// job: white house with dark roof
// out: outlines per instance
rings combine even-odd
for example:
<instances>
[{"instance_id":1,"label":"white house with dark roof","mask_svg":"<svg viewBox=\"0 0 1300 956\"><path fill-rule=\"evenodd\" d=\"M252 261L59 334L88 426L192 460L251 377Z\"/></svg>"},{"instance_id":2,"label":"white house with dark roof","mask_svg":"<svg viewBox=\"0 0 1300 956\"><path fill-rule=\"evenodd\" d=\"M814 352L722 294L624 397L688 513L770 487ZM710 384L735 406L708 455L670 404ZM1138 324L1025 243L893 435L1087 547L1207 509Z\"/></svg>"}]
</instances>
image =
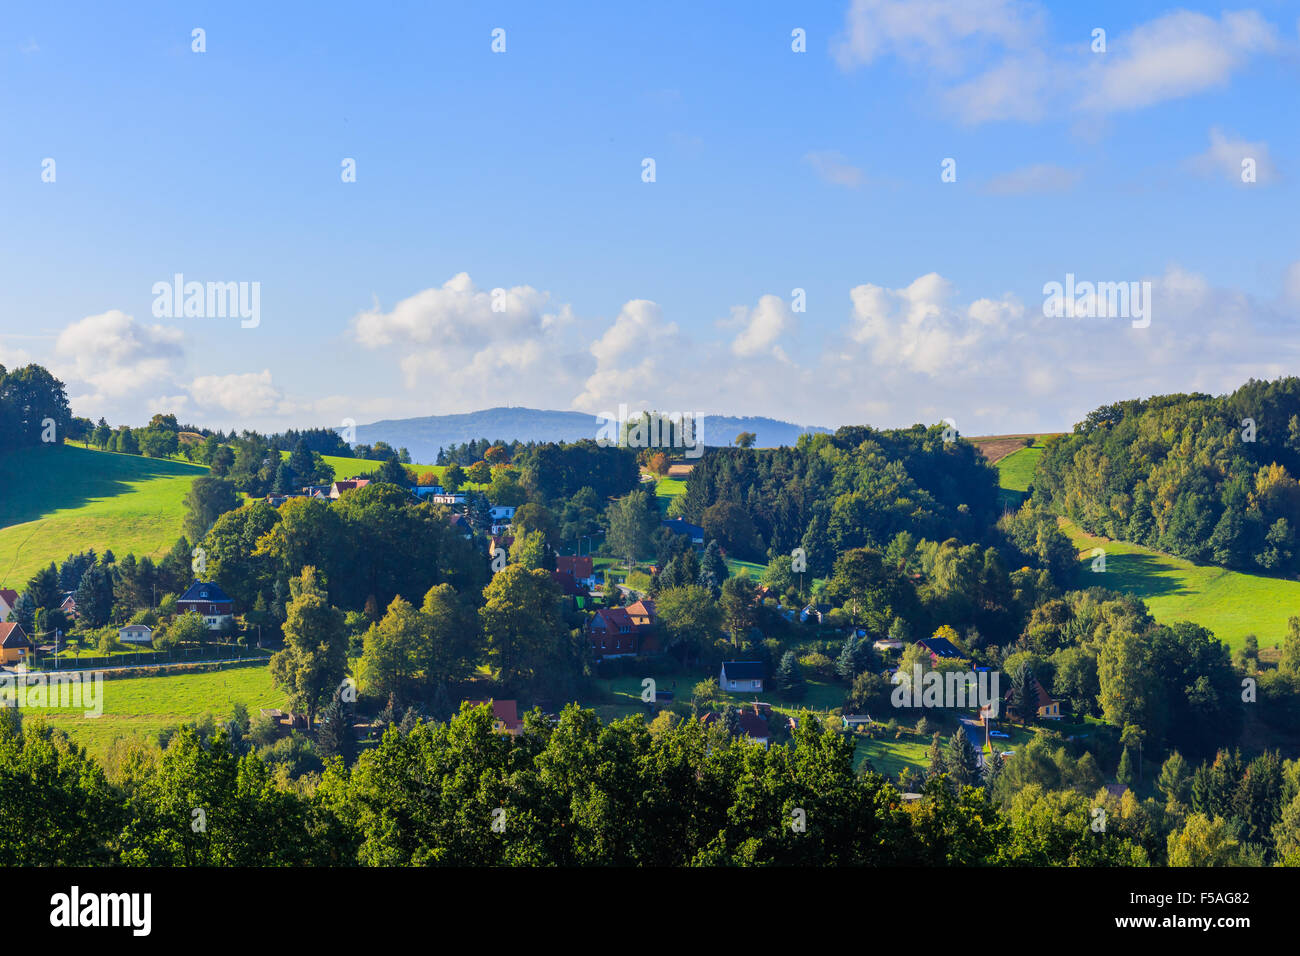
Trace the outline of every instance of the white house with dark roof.
<instances>
[{"instance_id":1,"label":"white house with dark roof","mask_svg":"<svg viewBox=\"0 0 1300 956\"><path fill-rule=\"evenodd\" d=\"M764 689L765 669L761 662L747 661L729 661L722 663L719 680L720 689L730 692L760 692Z\"/></svg>"}]
</instances>

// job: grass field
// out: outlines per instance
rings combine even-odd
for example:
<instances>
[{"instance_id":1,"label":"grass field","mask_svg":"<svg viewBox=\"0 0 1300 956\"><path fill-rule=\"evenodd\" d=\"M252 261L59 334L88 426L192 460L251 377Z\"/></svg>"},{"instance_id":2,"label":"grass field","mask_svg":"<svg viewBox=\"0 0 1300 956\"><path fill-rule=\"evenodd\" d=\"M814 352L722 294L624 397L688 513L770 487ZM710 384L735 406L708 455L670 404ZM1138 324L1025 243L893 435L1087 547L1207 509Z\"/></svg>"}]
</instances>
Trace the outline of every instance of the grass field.
<instances>
[{"instance_id":1,"label":"grass field","mask_svg":"<svg viewBox=\"0 0 1300 956\"><path fill-rule=\"evenodd\" d=\"M1141 597L1158 621L1188 620L1206 627L1231 647L1239 647L1247 634L1255 634L1262 649L1281 643L1287 632L1287 618L1300 613L1300 582L1265 576L1245 574L1213 566L1199 565L1136 545L1090 535L1063 517L1060 524L1081 552L1077 586L1086 587L1099 585ZM1105 572L1092 572L1093 548L1105 549Z\"/></svg>"},{"instance_id":2,"label":"grass field","mask_svg":"<svg viewBox=\"0 0 1300 956\"><path fill-rule=\"evenodd\" d=\"M184 496L193 478L206 473L208 468L183 462L88 450L69 446L45 445L0 455L0 579L0 586L20 589L38 568L91 547L100 553L110 547L119 558L132 551L137 556L161 557L183 533Z\"/></svg>"},{"instance_id":3,"label":"grass field","mask_svg":"<svg viewBox=\"0 0 1300 956\"><path fill-rule=\"evenodd\" d=\"M686 488L686 480L677 478L659 478L655 485L655 493L661 514L666 514L671 501L685 492Z\"/></svg>"},{"instance_id":4,"label":"grass field","mask_svg":"<svg viewBox=\"0 0 1300 956\"><path fill-rule=\"evenodd\" d=\"M103 715L97 718L86 718L82 710L45 708L28 710L28 717L43 719L68 733L72 738L102 759L114 739L121 737L152 739L163 729L194 720L209 712L219 720L229 718L236 702L242 702L254 717L258 708L287 706L287 696L272 685L269 668L262 666L244 666L211 672L103 681Z\"/></svg>"},{"instance_id":5,"label":"grass field","mask_svg":"<svg viewBox=\"0 0 1300 956\"><path fill-rule=\"evenodd\" d=\"M857 737L857 746L854 757L855 770L860 769L864 761L869 760L873 768L878 772L894 778L906 767L910 766L924 773L929 763L928 756L930 741L912 733L904 733L900 739L889 737L879 737L875 738Z\"/></svg>"},{"instance_id":6,"label":"grass field","mask_svg":"<svg viewBox=\"0 0 1300 956\"><path fill-rule=\"evenodd\" d=\"M999 503L1008 508L1018 508L1025 497L1032 480L1034 472L1045 447L1042 439L1038 438L1032 447L1023 447L1000 458L994 463L999 473Z\"/></svg>"}]
</instances>

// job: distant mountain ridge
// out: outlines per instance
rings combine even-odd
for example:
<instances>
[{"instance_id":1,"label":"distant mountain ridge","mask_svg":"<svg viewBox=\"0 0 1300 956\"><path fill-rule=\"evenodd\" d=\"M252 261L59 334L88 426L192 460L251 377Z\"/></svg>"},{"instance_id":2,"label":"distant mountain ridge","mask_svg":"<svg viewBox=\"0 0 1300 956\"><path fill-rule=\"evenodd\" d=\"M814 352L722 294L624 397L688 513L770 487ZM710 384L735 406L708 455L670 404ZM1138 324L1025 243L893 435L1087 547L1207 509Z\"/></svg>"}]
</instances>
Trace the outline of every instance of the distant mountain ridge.
<instances>
[{"instance_id":1,"label":"distant mountain ridge","mask_svg":"<svg viewBox=\"0 0 1300 956\"><path fill-rule=\"evenodd\" d=\"M481 438L526 442L569 441L596 437L600 423L595 415L576 411L543 410L520 407L497 407L474 412L380 421L356 427L356 442L370 444L382 440L396 448L406 447L415 462L432 463L439 449ZM793 446L804 433L831 433L831 429L818 426L804 426L763 417L707 416L703 420L703 436L707 446L729 445L740 432L755 432L758 447Z\"/></svg>"}]
</instances>

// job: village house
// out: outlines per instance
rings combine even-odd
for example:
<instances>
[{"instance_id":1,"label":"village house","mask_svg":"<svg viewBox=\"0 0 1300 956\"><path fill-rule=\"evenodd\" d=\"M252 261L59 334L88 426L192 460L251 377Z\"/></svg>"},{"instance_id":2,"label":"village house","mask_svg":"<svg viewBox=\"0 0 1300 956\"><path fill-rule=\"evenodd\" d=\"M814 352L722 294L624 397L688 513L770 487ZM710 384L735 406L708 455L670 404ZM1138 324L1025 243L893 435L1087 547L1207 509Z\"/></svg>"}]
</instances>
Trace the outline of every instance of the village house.
<instances>
[{"instance_id":1,"label":"village house","mask_svg":"<svg viewBox=\"0 0 1300 956\"><path fill-rule=\"evenodd\" d=\"M750 740L765 747L770 747L772 732L767 718L771 716L771 708L769 704L754 702L737 709L739 727L743 735ZM710 711L700 716L701 723L707 727L717 724L723 719L719 713Z\"/></svg>"},{"instance_id":2,"label":"village house","mask_svg":"<svg viewBox=\"0 0 1300 956\"><path fill-rule=\"evenodd\" d=\"M464 507L468 498L464 492L457 492L451 493L443 491L437 493L433 493L428 496L433 503L451 507Z\"/></svg>"},{"instance_id":3,"label":"village house","mask_svg":"<svg viewBox=\"0 0 1300 956\"><path fill-rule=\"evenodd\" d=\"M719 689L730 692L761 692L764 688L765 674L762 662L744 661L731 661L722 663L719 679Z\"/></svg>"},{"instance_id":4,"label":"village house","mask_svg":"<svg viewBox=\"0 0 1300 956\"><path fill-rule=\"evenodd\" d=\"M201 616L209 630L221 630L233 624L233 600L216 584L195 581L177 601L179 613L193 611Z\"/></svg>"},{"instance_id":5,"label":"village house","mask_svg":"<svg viewBox=\"0 0 1300 956\"><path fill-rule=\"evenodd\" d=\"M493 505L488 509L491 516L491 530L493 534L501 534L510 529L516 509L514 506Z\"/></svg>"},{"instance_id":6,"label":"village house","mask_svg":"<svg viewBox=\"0 0 1300 956\"><path fill-rule=\"evenodd\" d=\"M588 626L590 644L593 656L598 660L611 657L635 656L638 652L639 631L625 607L602 608L596 612Z\"/></svg>"},{"instance_id":7,"label":"village house","mask_svg":"<svg viewBox=\"0 0 1300 956\"><path fill-rule=\"evenodd\" d=\"M914 643L923 648L929 653L932 665L937 665L942 661L961 660L967 657L952 642L945 638L932 637L919 640Z\"/></svg>"},{"instance_id":8,"label":"village house","mask_svg":"<svg viewBox=\"0 0 1300 956\"><path fill-rule=\"evenodd\" d=\"M75 599L72 593L68 591L60 605L60 610L70 619L74 619L78 616Z\"/></svg>"},{"instance_id":9,"label":"village house","mask_svg":"<svg viewBox=\"0 0 1300 956\"><path fill-rule=\"evenodd\" d=\"M518 716L517 700L471 700L464 702L473 708L485 704L490 704L492 709L494 721L494 732L518 736L523 730L523 720Z\"/></svg>"},{"instance_id":10,"label":"village house","mask_svg":"<svg viewBox=\"0 0 1300 956\"><path fill-rule=\"evenodd\" d=\"M0 589L0 622L6 621L18 599L18 592L11 589Z\"/></svg>"},{"instance_id":11,"label":"village house","mask_svg":"<svg viewBox=\"0 0 1300 956\"><path fill-rule=\"evenodd\" d=\"M128 624L118 629L119 640L124 643L139 644L152 644L153 634L152 628L143 624Z\"/></svg>"},{"instance_id":12,"label":"village house","mask_svg":"<svg viewBox=\"0 0 1300 956\"><path fill-rule=\"evenodd\" d=\"M329 497L333 500L337 500L341 494L347 491L367 486L370 482L369 479L352 479L350 480L336 481L330 486Z\"/></svg>"},{"instance_id":13,"label":"village house","mask_svg":"<svg viewBox=\"0 0 1300 956\"><path fill-rule=\"evenodd\" d=\"M1037 706L1036 714L1039 718L1055 720L1061 719L1060 704L1047 693L1036 677L1031 675ZM1004 695L1004 710L1008 720L1020 723L1022 716L1015 701L1015 689L1009 687ZM981 708L982 717L988 708ZM994 714L989 716L998 716Z\"/></svg>"},{"instance_id":14,"label":"village house","mask_svg":"<svg viewBox=\"0 0 1300 956\"><path fill-rule=\"evenodd\" d=\"M569 574L581 585L589 590L598 586L593 565L593 559L589 556L570 556L556 555L556 572Z\"/></svg>"},{"instance_id":15,"label":"village house","mask_svg":"<svg viewBox=\"0 0 1300 956\"><path fill-rule=\"evenodd\" d=\"M661 649L657 631L657 619L654 600L646 598L627 605L626 609L639 638L638 648L641 655L658 653Z\"/></svg>"},{"instance_id":16,"label":"village house","mask_svg":"<svg viewBox=\"0 0 1300 956\"><path fill-rule=\"evenodd\" d=\"M676 533L688 536L693 546L704 547L705 532L702 527L690 523L680 518L662 520L661 525Z\"/></svg>"},{"instance_id":17,"label":"village house","mask_svg":"<svg viewBox=\"0 0 1300 956\"><path fill-rule=\"evenodd\" d=\"M0 665L11 665L16 664L23 660L32 649L33 645L18 622L0 623Z\"/></svg>"}]
</instances>

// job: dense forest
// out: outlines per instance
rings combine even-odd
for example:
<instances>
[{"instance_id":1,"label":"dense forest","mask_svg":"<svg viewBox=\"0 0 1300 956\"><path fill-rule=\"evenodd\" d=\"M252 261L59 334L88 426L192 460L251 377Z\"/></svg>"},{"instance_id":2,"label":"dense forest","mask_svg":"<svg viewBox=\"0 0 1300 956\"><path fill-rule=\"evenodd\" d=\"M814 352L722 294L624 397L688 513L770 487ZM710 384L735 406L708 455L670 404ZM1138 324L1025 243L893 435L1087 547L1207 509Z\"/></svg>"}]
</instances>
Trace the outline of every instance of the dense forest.
<instances>
[{"instance_id":1,"label":"dense forest","mask_svg":"<svg viewBox=\"0 0 1300 956\"><path fill-rule=\"evenodd\" d=\"M1069 516L1092 533L1145 545L1185 558L1246 571L1294 574L1300 569L1296 535L1300 525L1300 378L1285 378L1272 382L1251 381L1230 395L1217 397L1202 394L1168 395L1107 405L1091 413L1071 434L1050 443L1039 464L1033 487L1033 499L1047 509Z\"/></svg>"},{"instance_id":2,"label":"dense forest","mask_svg":"<svg viewBox=\"0 0 1300 956\"><path fill-rule=\"evenodd\" d=\"M673 513L701 526L735 557L756 560L804 546L813 573L827 573L835 554L866 545L881 547L902 530L924 538L982 540L997 519L997 473L967 441L945 441L943 426L917 426L904 430L879 431L865 426L843 427L833 434L802 435L796 447L760 450L740 448L710 449L692 471L685 494L673 504Z\"/></svg>"}]
</instances>

